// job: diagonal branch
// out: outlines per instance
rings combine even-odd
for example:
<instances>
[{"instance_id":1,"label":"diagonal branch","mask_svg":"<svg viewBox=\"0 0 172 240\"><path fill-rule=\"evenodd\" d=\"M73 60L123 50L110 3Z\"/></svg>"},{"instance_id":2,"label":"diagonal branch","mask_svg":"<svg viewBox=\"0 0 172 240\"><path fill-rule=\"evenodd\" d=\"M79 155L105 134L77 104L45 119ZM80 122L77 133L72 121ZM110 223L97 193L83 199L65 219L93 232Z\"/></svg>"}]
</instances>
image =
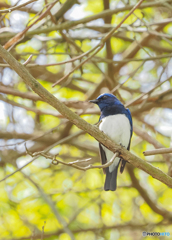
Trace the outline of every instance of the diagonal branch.
<instances>
[{"instance_id":1,"label":"diagonal branch","mask_svg":"<svg viewBox=\"0 0 172 240\"><path fill-rule=\"evenodd\" d=\"M23 173L22 173L25 177L27 179L35 186L42 197L47 204L48 204L52 211L58 221L63 227L64 232L65 232L69 235L71 240L75 240L75 238L73 234L70 229L69 229L67 225L68 225L64 218L62 217L55 206L55 205L50 197L46 194L45 193L41 187L30 177Z\"/></svg>"},{"instance_id":2,"label":"diagonal branch","mask_svg":"<svg viewBox=\"0 0 172 240\"><path fill-rule=\"evenodd\" d=\"M134 173L133 167L132 166L128 166L127 169L129 173L132 183L132 186L137 189L140 194L145 201L150 207L152 210L158 214L162 215L164 218L168 218L171 222L172 218L172 213L161 207L157 205L157 203L151 199L147 192L140 184Z\"/></svg>"},{"instance_id":3,"label":"diagonal branch","mask_svg":"<svg viewBox=\"0 0 172 240\"><path fill-rule=\"evenodd\" d=\"M167 186L172 187L172 178L163 172L159 169L155 167L138 157L126 150L126 149L115 143L105 134L98 129L98 127L91 125L81 118L62 103L54 96L45 89L28 71L25 67L21 64L8 52L0 45L0 55L16 72L24 81L27 85L31 87L33 91L34 91L48 103L52 106L58 111L65 117L79 128L88 133L92 136L98 141L106 147L113 152L118 152L121 157L136 167L141 169L160 181L167 185Z\"/></svg>"}]
</instances>

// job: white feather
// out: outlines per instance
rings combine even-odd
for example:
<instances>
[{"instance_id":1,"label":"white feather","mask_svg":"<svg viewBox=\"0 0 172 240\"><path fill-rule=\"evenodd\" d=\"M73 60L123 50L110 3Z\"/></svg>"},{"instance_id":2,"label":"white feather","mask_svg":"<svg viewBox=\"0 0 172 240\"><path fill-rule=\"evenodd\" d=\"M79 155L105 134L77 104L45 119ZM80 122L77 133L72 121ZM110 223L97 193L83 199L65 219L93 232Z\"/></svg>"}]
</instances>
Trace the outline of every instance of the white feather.
<instances>
[{"instance_id":1,"label":"white feather","mask_svg":"<svg viewBox=\"0 0 172 240\"><path fill-rule=\"evenodd\" d=\"M109 136L115 143L120 144L126 148L128 147L130 139L130 132L131 128L130 123L127 117L123 114L118 114L116 115L111 115L104 118L102 120L99 126L99 129ZM106 154L107 161L109 162L113 156L115 154L109 150L103 146L102 146ZM111 173L118 164L120 159L120 158L116 157L113 163L113 164L110 165L109 170Z\"/></svg>"}]
</instances>

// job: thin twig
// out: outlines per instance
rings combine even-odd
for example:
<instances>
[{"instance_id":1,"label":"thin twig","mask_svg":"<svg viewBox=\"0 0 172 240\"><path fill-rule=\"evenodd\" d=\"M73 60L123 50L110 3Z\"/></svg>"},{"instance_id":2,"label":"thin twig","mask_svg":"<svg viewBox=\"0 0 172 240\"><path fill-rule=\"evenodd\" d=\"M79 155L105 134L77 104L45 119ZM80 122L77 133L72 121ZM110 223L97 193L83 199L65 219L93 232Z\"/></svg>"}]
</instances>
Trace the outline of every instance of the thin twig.
<instances>
[{"instance_id":1,"label":"thin twig","mask_svg":"<svg viewBox=\"0 0 172 240\"><path fill-rule=\"evenodd\" d=\"M62 144L78 136L84 132L82 131L80 131L76 133L66 137L56 142L50 146L47 147L44 151L44 153L46 153L52 149L54 147L60 144ZM19 172L31 163L36 160L39 156L35 156L33 159L21 167L19 168L15 171L8 175L7 175L2 179L0 181L1 182L12 176L16 173Z\"/></svg>"},{"instance_id":2,"label":"thin twig","mask_svg":"<svg viewBox=\"0 0 172 240\"><path fill-rule=\"evenodd\" d=\"M34 55L30 55L29 58L22 64L26 66L31 60L33 56Z\"/></svg>"},{"instance_id":3,"label":"thin twig","mask_svg":"<svg viewBox=\"0 0 172 240\"><path fill-rule=\"evenodd\" d=\"M70 72L60 79L53 84L52 87L54 87L62 81L68 78L73 72L79 68L86 62L99 52L99 51L101 47L90 56L86 59L84 60L78 65L70 71ZM96 46L87 52L85 54L87 55L94 51L96 48L97 50L97 44ZM82 53L81 55L83 55Z\"/></svg>"},{"instance_id":4,"label":"thin twig","mask_svg":"<svg viewBox=\"0 0 172 240\"><path fill-rule=\"evenodd\" d=\"M24 6L25 6L33 2L37 1L39 0L31 0L27 2L20 5L15 6L8 9L2 10L0 10L0 14L3 13L9 13L15 10L17 10Z\"/></svg>"},{"instance_id":5,"label":"thin twig","mask_svg":"<svg viewBox=\"0 0 172 240\"><path fill-rule=\"evenodd\" d=\"M145 93L143 93L138 97L136 99L132 100L125 104L125 107L127 107L134 104L135 103L141 99L145 96L148 95L149 96L155 89L159 87L164 83L168 81L172 78L172 76L171 76L165 80L164 81L159 83L154 87L152 89Z\"/></svg>"},{"instance_id":6,"label":"thin twig","mask_svg":"<svg viewBox=\"0 0 172 240\"><path fill-rule=\"evenodd\" d=\"M29 152L25 144L26 151L27 153L28 154L33 157L40 156L42 156L48 159L50 159L52 160L52 164L56 165L60 163L61 164L75 168L81 170L85 171L90 169L97 168L106 168L110 166L114 161L115 159L118 155L118 153L115 153L110 161L105 164L101 165L97 165L93 166L92 164L87 165L89 166L83 167L76 165L78 163L86 163L90 161L92 159L90 158L82 160L77 160L72 162L66 163L68 162L64 162L58 159L57 160L57 156L58 154L54 156L50 155L51 154L46 154L45 151L42 151L33 153Z\"/></svg>"},{"instance_id":7,"label":"thin twig","mask_svg":"<svg viewBox=\"0 0 172 240\"><path fill-rule=\"evenodd\" d=\"M154 57L144 58L128 58L121 60L112 60L99 57L96 57L98 56L92 58L92 62L93 60L97 63L105 62L106 63L115 63L113 64L120 63L136 62L140 62L142 61L146 62L146 61L162 59L167 58L171 58L172 56L172 54L164 54L162 55L158 55ZM35 63L29 64L27 66L28 68L39 67L37 66L42 67L55 66L62 65L68 63L73 62L82 58L83 56L80 55L75 58L74 58L64 61L56 63L43 64L39 64ZM65 55L72 54L70 55L75 55L77 54L65 53L52 53L49 55L54 55L58 54ZM0 67L10 67L10 65L5 63L0 63ZM21 54L24 55L28 55L29 53L25 54ZM39 55L37 54L31 54L34 55Z\"/></svg>"},{"instance_id":8,"label":"thin twig","mask_svg":"<svg viewBox=\"0 0 172 240\"><path fill-rule=\"evenodd\" d=\"M165 154L172 153L172 148L163 148L159 149L153 150L148 150L143 152L144 156L147 156L161 154Z\"/></svg>"}]
</instances>

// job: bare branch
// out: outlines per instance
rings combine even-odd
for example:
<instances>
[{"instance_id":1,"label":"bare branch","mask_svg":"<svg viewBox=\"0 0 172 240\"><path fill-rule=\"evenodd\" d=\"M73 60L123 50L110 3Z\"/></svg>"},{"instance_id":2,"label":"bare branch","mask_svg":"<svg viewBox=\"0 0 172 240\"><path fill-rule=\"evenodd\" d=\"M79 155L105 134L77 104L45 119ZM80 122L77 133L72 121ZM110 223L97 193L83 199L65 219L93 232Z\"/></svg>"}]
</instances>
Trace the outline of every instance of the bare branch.
<instances>
[{"instance_id":1,"label":"bare branch","mask_svg":"<svg viewBox=\"0 0 172 240\"><path fill-rule=\"evenodd\" d=\"M130 177L131 178L133 187L135 187L138 191L147 204L149 205L152 210L158 214L162 215L164 218L168 218L171 222L172 216L172 212L166 211L168 210L161 208L163 207L158 206L158 205L155 201L154 202L148 194L147 192L140 184L134 173L133 168L132 166L127 166L127 169L129 173Z\"/></svg>"},{"instance_id":2,"label":"bare branch","mask_svg":"<svg viewBox=\"0 0 172 240\"><path fill-rule=\"evenodd\" d=\"M57 165L60 163L60 164L68 166L81 170L85 171L90 169L97 168L106 168L110 166L114 161L115 159L118 155L118 153L115 153L111 160L105 164L101 165L95 165L95 166L91 164L87 165L89 166L83 167L77 165L75 164L82 163L86 163L90 161L92 159L90 158L82 160L78 160L71 162L64 162L58 159L57 158L58 154L54 156L47 154L43 151L33 153L29 152L25 144L26 151L27 153L28 154L33 157L42 156L48 159L50 159L52 160L52 164Z\"/></svg>"},{"instance_id":3,"label":"bare branch","mask_svg":"<svg viewBox=\"0 0 172 240\"><path fill-rule=\"evenodd\" d=\"M167 154L172 153L172 148L163 148L159 149L153 150L148 150L143 152L144 156L147 156L161 154Z\"/></svg>"},{"instance_id":4,"label":"bare branch","mask_svg":"<svg viewBox=\"0 0 172 240\"><path fill-rule=\"evenodd\" d=\"M66 137L62 139L47 147L44 151L44 153L45 153L49 152L52 148L60 144L62 144L78 136L84 132L82 131L80 131L76 133ZM2 182L8 178L14 175L15 173L19 172L31 163L36 160L39 156L35 156L33 159L21 167L17 169L17 170L10 174L5 176L4 178L0 180L0 182Z\"/></svg>"},{"instance_id":5,"label":"bare branch","mask_svg":"<svg viewBox=\"0 0 172 240\"><path fill-rule=\"evenodd\" d=\"M37 0L31 0L27 2L13 7L3 10L0 10L0 14L3 13L9 13L15 10L21 9L20 8L25 6L33 2L39 1Z\"/></svg>"},{"instance_id":6,"label":"bare branch","mask_svg":"<svg viewBox=\"0 0 172 240\"><path fill-rule=\"evenodd\" d=\"M29 58L22 64L26 66L31 60L33 56L34 55L30 55Z\"/></svg>"}]
</instances>

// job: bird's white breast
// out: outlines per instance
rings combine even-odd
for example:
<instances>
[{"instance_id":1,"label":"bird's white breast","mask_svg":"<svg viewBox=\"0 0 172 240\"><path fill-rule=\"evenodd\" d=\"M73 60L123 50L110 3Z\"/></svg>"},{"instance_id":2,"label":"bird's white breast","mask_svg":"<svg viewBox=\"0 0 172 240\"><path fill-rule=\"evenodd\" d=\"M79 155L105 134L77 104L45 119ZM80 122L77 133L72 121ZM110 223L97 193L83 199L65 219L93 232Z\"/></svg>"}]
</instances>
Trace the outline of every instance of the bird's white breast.
<instances>
[{"instance_id":1,"label":"bird's white breast","mask_svg":"<svg viewBox=\"0 0 172 240\"><path fill-rule=\"evenodd\" d=\"M131 128L130 123L127 117L123 114L118 114L116 115L111 115L104 118L102 120L99 126L99 129L109 136L112 140L118 144L122 144L123 146L127 148L129 144L130 138L130 132ZM107 148L103 147L104 150L106 154L107 160L108 161L110 161L114 154L109 150ZM119 161L119 158L116 158L112 165L109 168L110 172L112 172Z\"/></svg>"}]
</instances>

